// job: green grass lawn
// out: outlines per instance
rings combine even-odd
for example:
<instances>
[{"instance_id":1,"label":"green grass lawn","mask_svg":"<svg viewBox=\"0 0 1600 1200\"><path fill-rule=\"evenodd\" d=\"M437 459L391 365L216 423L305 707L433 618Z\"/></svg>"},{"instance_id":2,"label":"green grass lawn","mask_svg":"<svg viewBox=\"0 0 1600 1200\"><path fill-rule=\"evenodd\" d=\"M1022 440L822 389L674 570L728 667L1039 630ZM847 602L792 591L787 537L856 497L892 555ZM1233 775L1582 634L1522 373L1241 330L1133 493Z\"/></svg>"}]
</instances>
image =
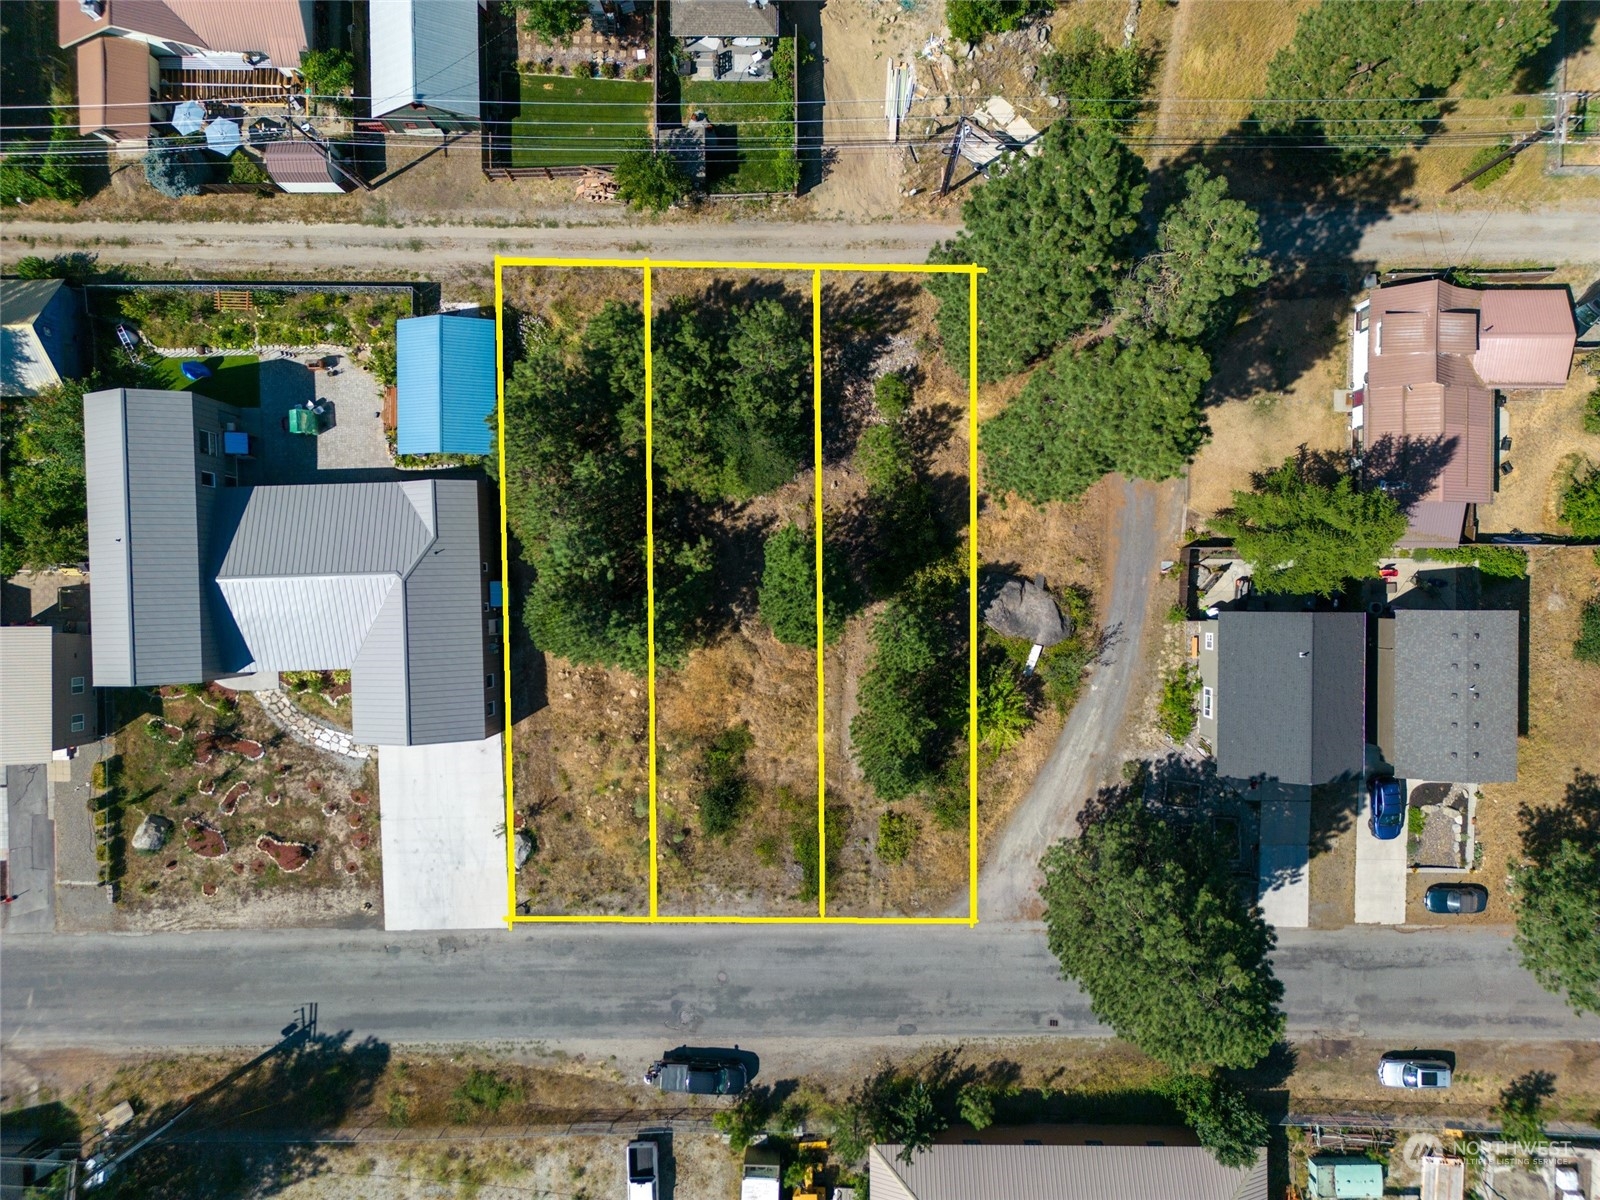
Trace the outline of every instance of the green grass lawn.
<instances>
[{"instance_id":1,"label":"green grass lawn","mask_svg":"<svg viewBox=\"0 0 1600 1200\"><path fill-rule=\"evenodd\" d=\"M259 405L259 363L254 355L225 355L198 359L160 358L154 364L154 372L161 381L159 386L169 390L185 390L239 407L255 407ZM183 376L181 367L185 361L201 361L213 371L212 377L192 382Z\"/></svg>"},{"instance_id":2,"label":"green grass lawn","mask_svg":"<svg viewBox=\"0 0 1600 1200\"><path fill-rule=\"evenodd\" d=\"M715 192L780 192L792 190L795 184L793 84L789 82L699 81L684 79L681 85L682 114L685 122L703 111L722 141L721 147L708 146L708 190Z\"/></svg>"},{"instance_id":3,"label":"green grass lawn","mask_svg":"<svg viewBox=\"0 0 1600 1200\"><path fill-rule=\"evenodd\" d=\"M608 80L547 75L524 75L521 79L521 111L512 126L512 166L612 165L627 150L648 141L652 85L647 81Z\"/></svg>"}]
</instances>

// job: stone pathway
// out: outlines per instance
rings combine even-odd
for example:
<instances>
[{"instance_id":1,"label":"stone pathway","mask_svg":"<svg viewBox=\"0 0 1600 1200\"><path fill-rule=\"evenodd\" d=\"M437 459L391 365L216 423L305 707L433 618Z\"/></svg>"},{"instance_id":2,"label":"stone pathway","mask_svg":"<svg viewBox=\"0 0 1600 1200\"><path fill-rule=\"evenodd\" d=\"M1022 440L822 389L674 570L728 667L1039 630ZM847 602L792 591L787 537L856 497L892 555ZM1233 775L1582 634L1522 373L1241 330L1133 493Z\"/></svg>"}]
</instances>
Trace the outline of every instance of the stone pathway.
<instances>
[{"instance_id":1,"label":"stone pathway","mask_svg":"<svg viewBox=\"0 0 1600 1200\"><path fill-rule=\"evenodd\" d=\"M372 757L376 748L355 742L350 733L311 716L294 704L282 690L242 693L253 696L273 722L296 739L319 750L356 760L365 760Z\"/></svg>"}]
</instances>

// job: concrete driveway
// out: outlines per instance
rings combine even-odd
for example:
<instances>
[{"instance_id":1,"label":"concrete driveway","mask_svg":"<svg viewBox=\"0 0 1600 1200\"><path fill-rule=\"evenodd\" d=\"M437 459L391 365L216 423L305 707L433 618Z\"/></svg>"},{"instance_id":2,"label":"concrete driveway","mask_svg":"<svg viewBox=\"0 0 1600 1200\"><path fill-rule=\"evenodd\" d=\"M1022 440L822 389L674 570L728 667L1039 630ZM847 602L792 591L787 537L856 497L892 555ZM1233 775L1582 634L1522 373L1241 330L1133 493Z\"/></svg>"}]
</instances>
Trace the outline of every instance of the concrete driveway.
<instances>
[{"instance_id":1,"label":"concrete driveway","mask_svg":"<svg viewBox=\"0 0 1600 1200\"><path fill-rule=\"evenodd\" d=\"M502 739L497 736L480 741L407 747L386 746L379 749L379 795L386 930L459 930L504 928L508 909Z\"/></svg>"},{"instance_id":2,"label":"concrete driveway","mask_svg":"<svg viewBox=\"0 0 1600 1200\"><path fill-rule=\"evenodd\" d=\"M1369 791L1363 786L1357 825L1354 897L1354 920L1363 924L1400 925L1406 921L1407 866L1407 835L1403 830L1400 836L1389 840L1379 840L1370 832L1371 803Z\"/></svg>"}]
</instances>

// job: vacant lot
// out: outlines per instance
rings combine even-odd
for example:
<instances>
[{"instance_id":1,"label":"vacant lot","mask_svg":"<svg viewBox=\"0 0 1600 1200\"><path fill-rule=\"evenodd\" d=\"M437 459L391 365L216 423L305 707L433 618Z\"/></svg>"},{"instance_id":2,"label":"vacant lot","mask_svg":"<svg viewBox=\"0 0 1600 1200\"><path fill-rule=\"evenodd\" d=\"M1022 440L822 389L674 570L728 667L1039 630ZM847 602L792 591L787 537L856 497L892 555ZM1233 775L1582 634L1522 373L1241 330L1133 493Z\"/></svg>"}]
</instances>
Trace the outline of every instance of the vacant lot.
<instances>
[{"instance_id":1,"label":"vacant lot","mask_svg":"<svg viewBox=\"0 0 1600 1200\"><path fill-rule=\"evenodd\" d=\"M650 125L649 117L652 89L648 82L553 75L522 75L521 80L522 109L512 125L512 166L613 165L625 151L647 144Z\"/></svg>"}]
</instances>

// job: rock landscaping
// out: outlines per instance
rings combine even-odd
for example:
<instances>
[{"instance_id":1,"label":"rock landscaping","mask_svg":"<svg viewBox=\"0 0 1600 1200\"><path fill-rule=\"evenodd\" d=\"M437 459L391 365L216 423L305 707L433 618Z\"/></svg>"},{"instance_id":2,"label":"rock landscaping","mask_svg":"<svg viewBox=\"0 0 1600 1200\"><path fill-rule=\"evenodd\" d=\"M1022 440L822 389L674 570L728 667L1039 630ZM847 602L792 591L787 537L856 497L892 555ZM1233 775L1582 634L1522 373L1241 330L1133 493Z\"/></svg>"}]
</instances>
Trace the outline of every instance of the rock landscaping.
<instances>
[{"instance_id":1,"label":"rock landscaping","mask_svg":"<svg viewBox=\"0 0 1600 1200\"><path fill-rule=\"evenodd\" d=\"M228 852L228 846L221 832L213 826L198 818L185 818L184 827L187 832L187 846L192 853L203 858L220 858Z\"/></svg>"},{"instance_id":2,"label":"rock landscaping","mask_svg":"<svg viewBox=\"0 0 1600 1200\"><path fill-rule=\"evenodd\" d=\"M256 847L271 858L278 868L288 873L300 872L310 861L315 852L313 847L300 843L282 841L267 835L263 835L256 840Z\"/></svg>"},{"instance_id":3,"label":"rock landscaping","mask_svg":"<svg viewBox=\"0 0 1600 1200\"><path fill-rule=\"evenodd\" d=\"M144 853L155 853L164 848L175 826L172 821L158 814L150 814L145 817L134 834L130 843L134 850Z\"/></svg>"}]
</instances>

